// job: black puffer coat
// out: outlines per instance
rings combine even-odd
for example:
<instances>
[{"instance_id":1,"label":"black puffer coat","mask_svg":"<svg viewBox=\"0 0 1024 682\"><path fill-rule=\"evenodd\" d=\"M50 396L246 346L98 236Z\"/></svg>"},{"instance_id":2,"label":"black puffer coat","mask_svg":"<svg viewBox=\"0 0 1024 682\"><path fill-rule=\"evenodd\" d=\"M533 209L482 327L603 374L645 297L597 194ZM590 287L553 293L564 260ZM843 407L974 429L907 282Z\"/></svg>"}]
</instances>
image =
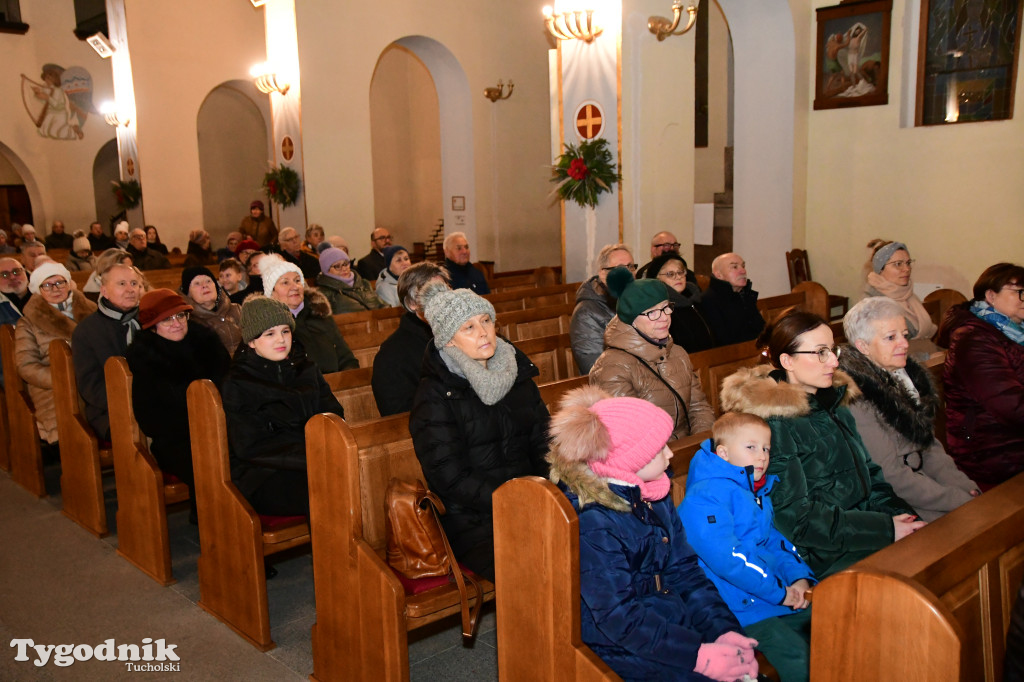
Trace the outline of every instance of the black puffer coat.
<instances>
[{"instance_id":1,"label":"black puffer coat","mask_svg":"<svg viewBox=\"0 0 1024 682\"><path fill-rule=\"evenodd\" d=\"M467 380L450 372L434 345L429 345L425 355L422 374L410 415L410 428L416 452L429 486L441 499L447 508L442 523L457 557L472 569L486 577L493 577L492 493L503 483L515 477L534 474L547 477L548 467L545 459L549 413L532 378L539 372L525 355L516 349L518 375L510 391L496 404L488 406L481 401Z\"/></svg>"},{"instance_id":2,"label":"black puffer coat","mask_svg":"<svg viewBox=\"0 0 1024 682\"><path fill-rule=\"evenodd\" d=\"M317 367L294 346L290 358L278 362L263 358L248 346L243 344L238 350L221 390L229 441L232 478L243 495L250 496L277 469L306 471L304 430L307 420L316 414L326 412L343 416L343 410Z\"/></svg>"},{"instance_id":3,"label":"black puffer coat","mask_svg":"<svg viewBox=\"0 0 1024 682\"><path fill-rule=\"evenodd\" d=\"M433 337L430 326L418 318L415 313L407 312L401 317L398 329L381 344L373 363L372 389L380 416L386 416L410 411L421 374L424 354Z\"/></svg>"},{"instance_id":4,"label":"black puffer coat","mask_svg":"<svg viewBox=\"0 0 1024 682\"><path fill-rule=\"evenodd\" d=\"M752 284L749 280L740 292L734 292L731 283L712 276L698 307L704 318L710 326L716 343L721 346L739 343L757 338L766 323L757 307L758 292L752 289Z\"/></svg>"},{"instance_id":5,"label":"black puffer coat","mask_svg":"<svg viewBox=\"0 0 1024 682\"><path fill-rule=\"evenodd\" d=\"M332 316L331 306L326 297L317 289L307 289L304 294L304 306L295 319L296 324L293 338L301 347L309 358L324 374L358 368L358 362L342 336Z\"/></svg>"}]
</instances>

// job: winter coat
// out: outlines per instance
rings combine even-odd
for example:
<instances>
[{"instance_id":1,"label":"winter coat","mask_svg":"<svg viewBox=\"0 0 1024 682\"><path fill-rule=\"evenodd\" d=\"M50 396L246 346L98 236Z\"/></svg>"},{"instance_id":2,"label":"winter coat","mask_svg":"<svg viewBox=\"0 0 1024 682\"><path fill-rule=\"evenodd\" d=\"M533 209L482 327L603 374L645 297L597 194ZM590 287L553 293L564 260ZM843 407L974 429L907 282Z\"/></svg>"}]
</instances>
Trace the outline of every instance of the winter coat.
<instances>
[{"instance_id":1,"label":"winter coat","mask_svg":"<svg viewBox=\"0 0 1024 682\"><path fill-rule=\"evenodd\" d=\"M31 296L25 306L24 315L17 322L15 333L15 361L19 374L26 384L33 404L40 437L48 443L57 442L58 438L49 351L50 342L60 338L70 342L75 326L96 310L96 304L89 300L81 293L73 292L71 307L74 321L60 312L38 295Z\"/></svg>"},{"instance_id":2,"label":"winter coat","mask_svg":"<svg viewBox=\"0 0 1024 682\"><path fill-rule=\"evenodd\" d=\"M376 280L381 271L386 267L386 261L382 253L372 249L368 254L357 260L354 269L363 279L370 281Z\"/></svg>"},{"instance_id":3,"label":"winter coat","mask_svg":"<svg viewBox=\"0 0 1024 682\"><path fill-rule=\"evenodd\" d=\"M322 273L315 280L318 289L328 300L333 314L338 314L384 308L384 304L375 294L368 281L364 279L357 273L353 273L354 279L351 286L337 279Z\"/></svg>"},{"instance_id":4,"label":"winter coat","mask_svg":"<svg viewBox=\"0 0 1024 682\"><path fill-rule=\"evenodd\" d=\"M970 301L947 310L939 336L939 345L948 348L943 375L946 410L946 448L961 470L985 489L998 485L1024 470L1024 346L1012 341L993 325L977 317L969 311Z\"/></svg>"},{"instance_id":5,"label":"winter coat","mask_svg":"<svg viewBox=\"0 0 1024 682\"><path fill-rule=\"evenodd\" d=\"M644 399L665 410L675 421L674 438L709 430L714 422L714 414L701 388L698 377L685 350L673 343L670 336L666 347L660 347L644 339L634 328L615 316L605 331L605 349L590 372L590 382L614 396L629 396ZM686 404L681 404L675 394L679 395Z\"/></svg>"},{"instance_id":6,"label":"winter coat","mask_svg":"<svg viewBox=\"0 0 1024 682\"><path fill-rule=\"evenodd\" d=\"M171 268L170 263L167 257L159 252L149 248L142 250L137 249L130 244L126 249L132 259L132 264L142 271L164 269Z\"/></svg>"},{"instance_id":7,"label":"winter coat","mask_svg":"<svg viewBox=\"0 0 1024 682\"><path fill-rule=\"evenodd\" d=\"M52 233L45 237L43 242L46 249L49 250L58 250L65 249L70 250L73 246L74 238L71 234L63 233L60 234Z\"/></svg>"},{"instance_id":8,"label":"winter coat","mask_svg":"<svg viewBox=\"0 0 1024 682\"><path fill-rule=\"evenodd\" d=\"M579 514L579 546L581 639L624 680L708 680L694 671L700 644L712 642L727 631L742 632L740 625L700 567L669 495L655 503L642 500L638 486L610 484L584 466L575 471L562 469L555 458L551 473ZM578 493L598 501L581 506Z\"/></svg>"},{"instance_id":9,"label":"winter coat","mask_svg":"<svg viewBox=\"0 0 1024 682\"><path fill-rule=\"evenodd\" d=\"M615 315L616 302L598 278L594 276L581 284L576 293L575 304L570 323L570 340L574 358L581 374L589 373L593 365L604 350L604 335L606 327Z\"/></svg>"},{"instance_id":10,"label":"winter coat","mask_svg":"<svg viewBox=\"0 0 1024 682\"><path fill-rule=\"evenodd\" d=\"M316 414L327 412L343 416L343 410L317 367L294 346L291 355L283 361L271 361L260 356L249 347L243 345L236 354L221 389L230 449L231 476L242 494L249 497L277 470L306 471L305 423Z\"/></svg>"},{"instance_id":11,"label":"winter coat","mask_svg":"<svg viewBox=\"0 0 1024 682\"><path fill-rule=\"evenodd\" d=\"M381 300L385 307L397 307L401 305L397 290L398 279L392 274L388 268L384 268L380 273L376 280L376 287L375 292L377 297Z\"/></svg>"},{"instance_id":12,"label":"winter coat","mask_svg":"<svg viewBox=\"0 0 1024 682\"><path fill-rule=\"evenodd\" d=\"M490 293L489 286L483 273L470 263L461 266L450 259L446 258L444 262L444 266L449 273L451 278L451 289L458 289L464 288L469 289L475 293L482 295Z\"/></svg>"},{"instance_id":13,"label":"winter coat","mask_svg":"<svg viewBox=\"0 0 1024 682\"><path fill-rule=\"evenodd\" d=\"M466 379L453 373L443 361L438 350L431 343L424 356L422 374L413 402L409 423L414 446L429 488L440 497L448 510L441 521L457 557L467 556L466 562L469 567L486 575L493 575L492 492L507 480L524 475L547 475L547 429L549 414L533 379L539 372L526 356L516 349L517 376L509 392L499 402L489 406L482 402ZM477 557L476 566L469 557Z\"/></svg>"},{"instance_id":14,"label":"winter coat","mask_svg":"<svg viewBox=\"0 0 1024 682\"><path fill-rule=\"evenodd\" d=\"M249 215L242 219L238 230L243 236L243 238L250 238L257 242L261 248L277 243L278 230L272 219L264 213L258 221Z\"/></svg>"},{"instance_id":15,"label":"winter coat","mask_svg":"<svg viewBox=\"0 0 1024 682\"><path fill-rule=\"evenodd\" d=\"M218 286L218 296L213 310L208 310L193 301L187 292L184 296L186 301L194 308L189 319L214 331L229 354L233 355L242 340L242 335L240 326L241 312L240 305L231 302L227 294Z\"/></svg>"},{"instance_id":16,"label":"winter coat","mask_svg":"<svg viewBox=\"0 0 1024 682\"><path fill-rule=\"evenodd\" d=\"M710 325L704 318L696 304L700 299L700 290L697 284L689 284L682 294L669 287L669 301L674 305L669 332L675 344L681 347L691 354L697 352L714 348L716 344Z\"/></svg>"},{"instance_id":17,"label":"winter coat","mask_svg":"<svg viewBox=\"0 0 1024 682\"><path fill-rule=\"evenodd\" d=\"M135 417L142 432L152 440L150 450L162 469L174 474L188 483L192 483L191 448L186 392L190 384L196 379L209 379L219 386L228 370L231 359L216 333L192 318L188 323L188 332L182 341L172 341L159 336L153 329L140 331L129 346L125 356L133 377L132 403Z\"/></svg>"},{"instance_id":18,"label":"winter coat","mask_svg":"<svg viewBox=\"0 0 1024 682\"><path fill-rule=\"evenodd\" d=\"M422 371L424 354L433 337L431 328L414 313L406 312L400 319L399 328L381 344L373 362L372 387L374 397L380 416L386 416L410 411Z\"/></svg>"},{"instance_id":19,"label":"winter coat","mask_svg":"<svg viewBox=\"0 0 1024 682\"><path fill-rule=\"evenodd\" d=\"M314 281L320 276L322 272L318 258L300 249L298 257L284 249L280 249L279 253L285 261L298 266L302 272L304 279Z\"/></svg>"},{"instance_id":20,"label":"winter coat","mask_svg":"<svg viewBox=\"0 0 1024 682\"><path fill-rule=\"evenodd\" d=\"M780 478L772 494L777 529L793 542L816 576L821 579L892 543L895 529L892 517L905 513L914 514L912 507L897 496L884 478L880 467L872 461L857 431L847 403L860 396L857 388L845 373L836 370L832 387L810 395L800 386L788 383L784 371L762 366L740 369L723 382L721 397L723 410L751 413L766 419L772 431L771 458L767 473Z\"/></svg>"},{"instance_id":21,"label":"winter coat","mask_svg":"<svg viewBox=\"0 0 1024 682\"><path fill-rule=\"evenodd\" d=\"M934 436L934 417L939 400L928 372L908 356L906 371L920 396L919 403L897 377L880 367L853 346L843 345L839 367L849 374L860 390L862 397L849 405L858 431L871 457L881 468L885 478L900 497L912 505L922 519L930 522L973 498L970 492L978 488L955 464Z\"/></svg>"},{"instance_id":22,"label":"winter coat","mask_svg":"<svg viewBox=\"0 0 1024 682\"><path fill-rule=\"evenodd\" d=\"M130 326L104 314L101 309L90 315L77 325L72 335L72 356L78 391L84 403L84 415L100 440L108 439L110 431L104 369L105 362L109 357L126 355Z\"/></svg>"},{"instance_id":23,"label":"winter coat","mask_svg":"<svg viewBox=\"0 0 1024 682\"><path fill-rule=\"evenodd\" d=\"M104 233L102 233L98 236L91 233L86 236L90 242L90 246L93 251L102 251L115 247L115 242L112 237Z\"/></svg>"},{"instance_id":24,"label":"winter coat","mask_svg":"<svg viewBox=\"0 0 1024 682\"><path fill-rule=\"evenodd\" d=\"M182 263L185 268L210 265L216 262L216 258L212 249L208 247L206 248L195 242L190 241L187 246L186 257ZM150 250L159 252L155 247L151 245Z\"/></svg>"},{"instance_id":25,"label":"winter coat","mask_svg":"<svg viewBox=\"0 0 1024 682\"><path fill-rule=\"evenodd\" d=\"M752 282L748 280L741 292L734 292L731 283L712 276L699 305L699 310L710 326L714 337L719 346L729 345L755 339L759 334L765 325L765 321L757 307L758 292L752 289Z\"/></svg>"},{"instance_id":26,"label":"winter coat","mask_svg":"<svg viewBox=\"0 0 1024 682\"><path fill-rule=\"evenodd\" d=\"M81 258L72 252L69 256L65 264L68 270L71 272L79 271L86 272L95 270L95 266L97 258L91 254L86 258Z\"/></svg>"},{"instance_id":27,"label":"winter coat","mask_svg":"<svg viewBox=\"0 0 1024 682\"><path fill-rule=\"evenodd\" d=\"M358 362L342 336L332 317L330 304L325 296L316 289L307 289L304 294L304 306L295 319L296 326L293 335L307 356L324 374L358 368Z\"/></svg>"},{"instance_id":28,"label":"winter coat","mask_svg":"<svg viewBox=\"0 0 1024 682\"><path fill-rule=\"evenodd\" d=\"M700 565L715 585L726 604L744 626L769 618L793 614L793 610L782 604L786 596L786 587L801 579L815 583L813 573L800 557L795 546L774 526L774 513L770 493L779 478L766 474L764 486L755 491L751 467L739 467L724 460L713 452L711 439L704 441L690 464L685 496L678 510L688 540L700 559Z\"/></svg>"}]
</instances>

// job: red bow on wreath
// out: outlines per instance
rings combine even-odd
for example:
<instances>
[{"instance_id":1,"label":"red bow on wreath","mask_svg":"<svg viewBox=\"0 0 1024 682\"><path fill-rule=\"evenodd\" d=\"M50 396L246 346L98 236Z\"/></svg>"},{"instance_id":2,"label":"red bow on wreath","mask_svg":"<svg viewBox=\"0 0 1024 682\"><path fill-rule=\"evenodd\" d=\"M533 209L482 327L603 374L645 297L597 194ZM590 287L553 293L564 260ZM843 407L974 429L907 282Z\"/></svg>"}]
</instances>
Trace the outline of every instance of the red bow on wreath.
<instances>
[{"instance_id":1,"label":"red bow on wreath","mask_svg":"<svg viewBox=\"0 0 1024 682\"><path fill-rule=\"evenodd\" d=\"M567 173L570 177L577 181L582 180L589 174L589 170L582 159L574 159L570 164Z\"/></svg>"}]
</instances>

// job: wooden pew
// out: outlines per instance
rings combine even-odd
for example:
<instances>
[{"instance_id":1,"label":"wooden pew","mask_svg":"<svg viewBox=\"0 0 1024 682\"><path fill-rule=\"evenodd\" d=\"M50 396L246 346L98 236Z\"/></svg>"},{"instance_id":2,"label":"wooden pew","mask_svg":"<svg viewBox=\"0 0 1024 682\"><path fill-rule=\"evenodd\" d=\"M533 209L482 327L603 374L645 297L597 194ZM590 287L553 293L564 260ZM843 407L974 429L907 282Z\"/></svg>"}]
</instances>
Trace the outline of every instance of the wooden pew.
<instances>
[{"instance_id":1,"label":"wooden pew","mask_svg":"<svg viewBox=\"0 0 1024 682\"><path fill-rule=\"evenodd\" d=\"M581 641L581 614L578 516L566 497L550 481L537 477L523 477L504 483L493 495L495 539L498 654L498 677L503 680L551 680L585 682L621 680L616 674Z\"/></svg>"},{"instance_id":2,"label":"wooden pew","mask_svg":"<svg viewBox=\"0 0 1024 682\"><path fill-rule=\"evenodd\" d=\"M541 374L534 379L539 385L579 376L579 371L572 353L571 341L568 333L551 336L546 336L517 341L514 344L536 365Z\"/></svg>"},{"instance_id":3,"label":"wooden pew","mask_svg":"<svg viewBox=\"0 0 1024 682\"><path fill-rule=\"evenodd\" d=\"M182 481L165 482L164 475L148 448L146 438L139 428L134 416L132 399L133 377L124 358L115 356L108 359L104 367L110 419L112 446L118 505L117 517L118 554L165 587L177 581L172 576L166 506L189 499L189 487Z\"/></svg>"},{"instance_id":4,"label":"wooden pew","mask_svg":"<svg viewBox=\"0 0 1024 682\"><path fill-rule=\"evenodd\" d=\"M498 313L514 310L523 310L575 302L575 294L581 283L576 282L567 284L558 284L551 286L529 288L485 294L483 297L492 303Z\"/></svg>"},{"instance_id":5,"label":"wooden pew","mask_svg":"<svg viewBox=\"0 0 1024 682\"><path fill-rule=\"evenodd\" d=\"M390 332L396 330L405 311L402 307L390 307L381 309L344 313L332 316L342 335L347 339L349 334L365 334L375 332Z\"/></svg>"},{"instance_id":6,"label":"wooden pew","mask_svg":"<svg viewBox=\"0 0 1024 682\"><path fill-rule=\"evenodd\" d=\"M326 374L324 377L332 391L343 407L346 421L350 423L356 423L381 418L372 391L372 366Z\"/></svg>"},{"instance_id":7,"label":"wooden pew","mask_svg":"<svg viewBox=\"0 0 1024 682\"><path fill-rule=\"evenodd\" d=\"M753 340L741 343L718 347L690 355L691 362L699 378L703 390L716 416L721 414L720 395L723 380L740 368L758 365L763 359Z\"/></svg>"},{"instance_id":8,"label":"wooden pew","mask_svg":"<svg viewBox=\"0 0 1024 682\"><path fill-rule=\"evenodd\" d=\"M306 431L317 621L312 630L314 667L313 680L408 681L409 677L407 632L460 612L459 592L453 582L416 594L407 594L398 578L382 558L386 547L384 495L389 481L394 477L406 480L424 479L408 430L408 414L398 415L351 426L335 415L319 414L307 422ZM494 585L481 579L486 598L493 598Z\"/></svg>"},{"instance_id":9,"label":"wooden pew","mask_svg":"<svg viewBox=\"0 0 1024 682\"><path fill-rule=\"evenodd\" d=\"M99 538L109 534L102 485L102 468L112 466L112 452L108 447L101 450L99 440L83 414L69 344L63 338L50 342L50 357L62 472L61 479L61 490L64 514Z\"/></svg>"},{"instance_id":10,"label":"wooden pew","mask_svg":"<svg viewBox=\"0 0 1024 682\"><path fill-rule=\"evenodd\" d=\"M542 400L548 408L549 412L553 413L557 408L559 402L564 394L570 390L584 386L589 385L589 377L585 375L545 384L542 384L538 387Z\"/></svg>"},{"instance_id":11,"label":"wooden pew","mask_svg":"<svg viewBox=\"0 0 1024 682\"><path fill-rule=\"evenodd\" d=\"M1011 607L1024 573L1024 474L1020 474L889 547L826 579L815 587L811 648L811 680L827 682L849 679L853 670L859 679L935 682L939 680L997 682L1001 677Z\"/></svg>"},{"instance_id":12,"label":"wooden pew","mask_svg":"<svg viewBox=\"0 0 1024 682\"><path fill-rule=\"evenodd\" d=\"M0 330L0 346L4 378L4 392L6 400L9 441L9 467L11 478L23 488L37 497L46 497L41 448L32 400L29 395L25 383L19 375L15 357L15 348L14 325L1 325Z\"/></svg>"},{"instance_id":13,"label":"wooden pew","mask_svg":"<svg viewBox=\"0 0 1024 682\"><path fill-rule=\"evenodd\" d=\"M0 470L6 471L10 472L10 429L8 417L7 403L4 391L0 391Z\"/></svg>"},{"instance_id":14,"label":"wooden pew","mask_svg":"<svg viewBox=\"0 0 1024 682\"><path fill-rule=\"evenodd\" d=\"M190 385L187 396L199 523L201 552L198 562L200 594L199 606L219 619L259 650L266 651L276 646L271 637L264 560L266 556L310 542L310 526L304 517L260 517L236 488L231 478L225 415L217 387L210 380L197 380Z\"/></svg>"},{"instance_id":15,"label":"wooden pew","mask_svg":"<svg viewBox=\"0 0 1024 682\"><path fill-rule=\"evenodd\" d=\"M514 343L528 339L545 336L550 336L569 333L569 324L574 306L573 302L559 305L529 310L513 311L501 313L497 316L498 333Z\"/></svg>"}]
</instances>

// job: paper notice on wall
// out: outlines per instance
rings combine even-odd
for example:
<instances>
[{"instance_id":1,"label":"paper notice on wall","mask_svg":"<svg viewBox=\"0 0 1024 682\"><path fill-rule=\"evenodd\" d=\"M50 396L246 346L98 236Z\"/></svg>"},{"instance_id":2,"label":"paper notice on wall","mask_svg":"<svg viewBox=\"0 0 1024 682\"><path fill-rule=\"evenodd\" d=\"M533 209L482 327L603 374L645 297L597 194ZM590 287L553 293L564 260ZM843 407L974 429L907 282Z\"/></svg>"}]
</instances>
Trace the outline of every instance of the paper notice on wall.
<instances>
[{"instance_id":1,"label":"paper notice on wall","mask_svg":"<svg viewBox=\"0 0 1024 682\"><path fill-rule=\"evenodd\" d=\"M714 203L696 203L694 206L694 244L707 245L713 245L714 207Z\"/></svg>"}]
</instances>

